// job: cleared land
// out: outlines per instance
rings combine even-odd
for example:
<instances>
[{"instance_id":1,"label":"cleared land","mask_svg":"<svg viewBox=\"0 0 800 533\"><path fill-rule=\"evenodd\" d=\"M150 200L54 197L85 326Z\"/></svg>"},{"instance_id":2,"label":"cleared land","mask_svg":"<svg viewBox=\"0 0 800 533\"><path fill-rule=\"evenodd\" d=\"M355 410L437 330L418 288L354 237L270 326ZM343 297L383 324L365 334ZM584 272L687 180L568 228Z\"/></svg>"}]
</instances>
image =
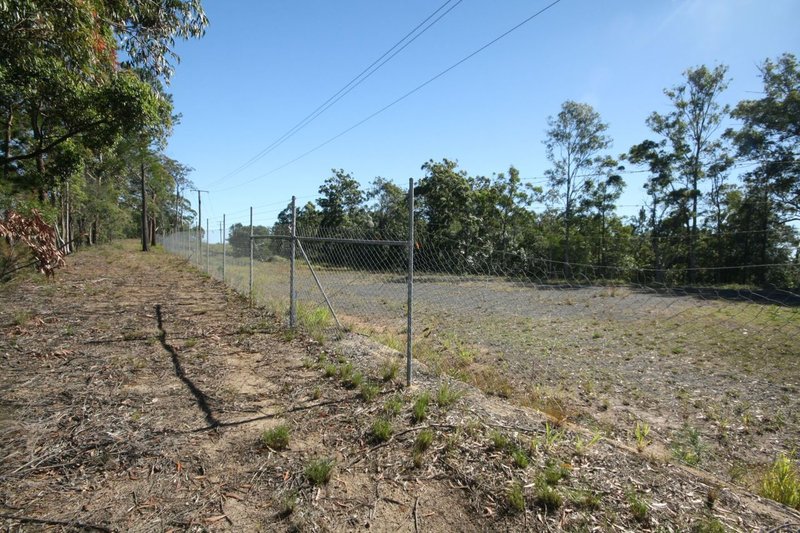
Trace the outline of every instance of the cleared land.
<instances>
[{"instance_id":1,"label":"cleared land","mask_svg":"<svg viewBox=\"0 0 800 533\"><path fill-rule=\"evenodd\" d=\"M540 409L557 422L572 421L624 442L634 443L636 423L650 425L651 453L707 470L729 481L756 491L768 467L778 456L797 452L800 434L800 300L791 294L758 292L742 289L655 289L644 287L543 284L532 280L510 281L489 277L464 277L418 273L415 284L416 356L439 374L449 375L516 404ZM404 350L406 286L403 270L395 272L356 271L313 266L342 323L395 349ZM281 314L286 308L289 272L288 262L278 257L268 262L255 262L254 287L255 299ZM324 301L303 259L298 259L297 285L300 303L308 308L324 307ZM226 282L246 293L249 275L247 258L228 258ZM221 250L212 248L210 272L221 278Z\"/></svg>"}]
</instances>

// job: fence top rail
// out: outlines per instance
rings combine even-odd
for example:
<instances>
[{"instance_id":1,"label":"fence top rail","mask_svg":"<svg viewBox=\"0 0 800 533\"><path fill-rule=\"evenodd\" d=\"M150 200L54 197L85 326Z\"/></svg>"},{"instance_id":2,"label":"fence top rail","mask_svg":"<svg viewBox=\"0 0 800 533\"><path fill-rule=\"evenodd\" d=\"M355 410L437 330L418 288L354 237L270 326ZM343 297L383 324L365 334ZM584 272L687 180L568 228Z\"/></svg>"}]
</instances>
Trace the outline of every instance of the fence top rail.
<instances>
[{"instance_id":1,"label":"fence top rail","mask_svg":"<svg viewBox=\"0 0 800 533\"><path fill-rule=\"evenodd\" d=\"M391 240L380 240L358 239L344 238L322 237L311 237L297 236L296 238L300 241L318 242L341 243L351 244L370 245L407 246L409 241ZM290 235L252 235L249 239L269 239L290 240L294 238Z\"/></svg>"}]
</instances>

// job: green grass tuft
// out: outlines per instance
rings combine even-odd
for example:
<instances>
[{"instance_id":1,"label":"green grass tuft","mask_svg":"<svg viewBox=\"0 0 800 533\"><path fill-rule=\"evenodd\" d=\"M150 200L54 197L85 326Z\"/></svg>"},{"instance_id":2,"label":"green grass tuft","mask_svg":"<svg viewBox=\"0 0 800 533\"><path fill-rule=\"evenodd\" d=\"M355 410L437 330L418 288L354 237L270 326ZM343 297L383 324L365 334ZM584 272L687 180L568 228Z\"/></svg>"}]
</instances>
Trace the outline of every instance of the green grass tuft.
<instances>
[{"instance_id":1,"label":"green grass tuft","mask_svg":"<svg viewBox=\"0 0 800 533\"><path fill-rule=\"evenodd\" d=\"M761 495L781 503L796 510L800 510L800 476L794 463L789 457L781 454L772 465L765 475L760 491Z\"/></svg>"},{"instance_id":2,"label":"green grass tuft","mask_svg":"<svg viewBox=\"0 0 800 533\"><path fill-rule=\"evenodd\" d=\"M334 459L322 458L316 458L309 461L304 470L305 477L312 485L319 486L325 484L330 480L335 463Z\"/></svg>"},{"instance_id":3,"label":"green grass tuft","mask_svg":"<svg viewBox=\"0 0 800 533\"><path fill-rule=\"evenodd\" d=\"M430 400L430 394L426 392L418 396L413 405L412 410L412 421L415 423L419 423L423 421L427 418L427 413L428 407Z\"/></svg>"},{"instance_id":4,"label":"green grass tuft","mask_svg":"<svg viewBox=\"0 0 800 533\"><path fill-rule=\"evenodd\" d=\"M370 437L373 443L380 443L388 441L394 432L390 421L382 418L378 418L373 423L370 432Z\"/></svg>"},{"instance_id":5,"label":"green grass tuft","mask_svg":"<svg viewBox=\"0 0 800 533\"><path fill-rule=\"evenodd\" d=\"M284 450L288 447L290 434L289 428L285 425L280 425L271 429L264 431L261 437L261 442L267 447L274 450Z\"/></svg>"}]
</instances>

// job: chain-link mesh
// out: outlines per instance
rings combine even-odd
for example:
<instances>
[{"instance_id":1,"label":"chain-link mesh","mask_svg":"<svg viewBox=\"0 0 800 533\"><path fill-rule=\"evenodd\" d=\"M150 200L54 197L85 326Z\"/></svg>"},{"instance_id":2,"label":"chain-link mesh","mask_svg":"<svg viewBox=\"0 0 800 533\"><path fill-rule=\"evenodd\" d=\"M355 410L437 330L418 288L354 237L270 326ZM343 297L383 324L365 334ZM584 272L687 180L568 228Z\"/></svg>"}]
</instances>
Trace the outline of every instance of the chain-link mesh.
<instances>
[{"instance_id":1,"label":"chain-link mesh","mask_svg":"<svg viewBox=\"0 0 800 533\"><path fill-rule=\"evenodd\" d=\"M728 426L759 417L782 420L783 428L800 428L800 380L796 369L800 350L800 296L795 289L764 288L720 283L690 284L686 280L754 279L760 266L697 269L694 273L571 263L516 252L497 253L496 244L477 238L466 242L421 232L415 240L414 307L414 355L429 366L502 396L515 396L550 411L563 409L563 402L552 403L551 398L568 398L571 404L599 402L603 410L620 401L642 409L674 412ZM396 350L405 352L407 277L406 235L388 234L369 228L328 230L298 227L295 276L298 325L320 341L338 334L337 319L345 328L369 335ZM290 227L277 225L253 241L253 300L288 318L291 238ZM168 236L165 245L216 277L222 277L222 245L198 245L196 232ZM238 254L229 249L225 259L225 282L247 295L249 288L249 257L240 246ZM768 267L791 287L800 286L800 266L789 264Z\"/></svg>"}]
</instances>

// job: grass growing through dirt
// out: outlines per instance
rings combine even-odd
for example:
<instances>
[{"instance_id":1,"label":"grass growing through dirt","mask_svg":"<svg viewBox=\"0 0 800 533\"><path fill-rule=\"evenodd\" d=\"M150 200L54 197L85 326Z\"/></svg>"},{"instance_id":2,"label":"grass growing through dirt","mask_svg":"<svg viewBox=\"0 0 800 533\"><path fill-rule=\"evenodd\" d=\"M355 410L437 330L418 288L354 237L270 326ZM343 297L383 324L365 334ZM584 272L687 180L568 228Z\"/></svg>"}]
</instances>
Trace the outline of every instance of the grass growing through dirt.
<instances>
[{"instance_id":1,"label":"grass growing through dirt","mask_svg":"<svg viewBox=\"0 0 800 533\"><path fill-rule=\"evenodd\" d=\"M509 487L507 494L507 498L509 509L514 512L522 512L525 508L525 502L523 485L518 481L514 481Z\"/></svg>"},{"instance_id":2,"label":"grass growing through dirt","mask_svg":"<svg viewBox=\"0 0 800 533\"><path fill-rule=\"evenodd\" d=\"M383 418L378 418L373 422L370 433L371 440L375 443L382 443L388 441L393 433L393 428L391 422Z\"/></svg>"},{"instance_id":3,"label":"grass growing through dirt","mask_svg":"<svg viewBox=\"0 0 800 533\"><path fill-rule=\"evenodd\" d=\"M285 450L288 446L289 443L290 433L288 426L284 425L279 425L274 428L264 431L261 437L261 442L267 447L274 450Z\"/></svg>"},{"instance_id":4,"label":"grass growing through dirt","mask_svg":"<svg viewBox=\"0 0 800 533\"><path fill-rule=\"evenodd\" d=\"M765 475L760 491L761 495L779 502L789 507L800 510L800 476L795 462L785 455L781 455L775 461Z\"/></svg>"},{"instance_id":5,"label":"grass growing through dirt","mask_svg":"<svg viewBox=\"0 0 800 533\"><path fill-rule=\"evenodd\" d=\"M333 459L325 458L315 458L308 462L304 470L304 474L306 478L312 485L319 486L325 484L330 480L335 462Z\"/></svg>"},{"instance_id":6,"label":"grass growing through dirt","mask_svg":"<svg viewBox=\"0 0 800 533\"><path fill-rule=\"evenodd\" d=\"M444 382L439 387L436 394L436 402L439 407L448 407L457 401L461 396L460 392L454 389L449 382Z\"/></svg>"},{"instance_id":7,"label":"grass growing through dirt","mask_svg":"<svg viewBox=\"0 0 800 533\"><path fill-rule=\"evenodd\" d=\"M417 423L424 421L427 417L427 413L430 400L430 396L428 392L425 392L418 396L413 405L412 410L412 422Z\"/></svg>"}]
</instances>

